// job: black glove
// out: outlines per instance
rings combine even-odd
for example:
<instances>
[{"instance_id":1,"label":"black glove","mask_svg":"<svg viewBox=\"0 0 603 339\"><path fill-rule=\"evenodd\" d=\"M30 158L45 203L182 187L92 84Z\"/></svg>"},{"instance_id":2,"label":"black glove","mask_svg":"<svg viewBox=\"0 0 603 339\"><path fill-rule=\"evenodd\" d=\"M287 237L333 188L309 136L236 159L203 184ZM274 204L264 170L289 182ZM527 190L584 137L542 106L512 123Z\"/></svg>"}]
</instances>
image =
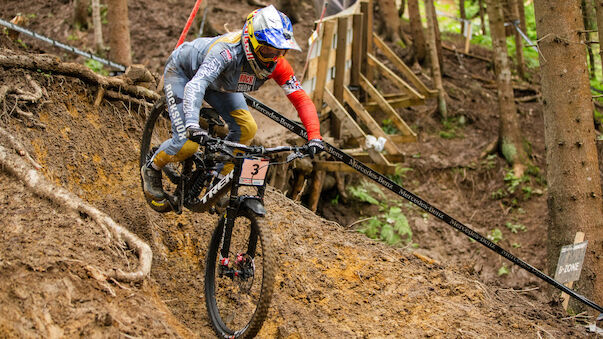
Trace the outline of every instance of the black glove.
<instances>
[{"instance_id":1,"label":"black glove","mask_svg":"<svg viewBox=\"0 0 603 339\"><path fill-rule=\"evenodd\" d=\"M209 139L209 133L200 127L190 126L186 128L186 135L188 139L201 145L204 145L207 140Z\"/></svg>"},{"instance_id":2,"label":"black glove","mask_svg":"<svg viewBox=\"0 0 603 339\"><path fill-rule=\"evenodd\" d=\"M305 144L308 148L308 155L313 159L315 155L316 155L325 150L323 140L319 139L312 139Z\"/></svg>"}]
</instances>

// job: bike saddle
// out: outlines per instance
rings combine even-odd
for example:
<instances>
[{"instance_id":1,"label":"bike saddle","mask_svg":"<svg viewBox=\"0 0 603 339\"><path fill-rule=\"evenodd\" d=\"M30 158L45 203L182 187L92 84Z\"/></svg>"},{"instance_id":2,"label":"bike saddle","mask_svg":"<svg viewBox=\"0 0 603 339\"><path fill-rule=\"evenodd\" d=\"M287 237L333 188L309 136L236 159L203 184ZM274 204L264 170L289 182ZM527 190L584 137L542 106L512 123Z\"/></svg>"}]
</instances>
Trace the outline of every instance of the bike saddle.
<instances>
[{"instance_id":1,"label":"bike saddle","mask_svg":"<svg viewBox=\"0 0 603 339\"><path fill-rule=\"evenodd\" d=\"M215 109L214 108L206 107L202 107L200 111L200 116L207 120L208 124L211 125L220 126L224 126L224 122L221 120L219 115Z\"/></svg>"}]
</instances>

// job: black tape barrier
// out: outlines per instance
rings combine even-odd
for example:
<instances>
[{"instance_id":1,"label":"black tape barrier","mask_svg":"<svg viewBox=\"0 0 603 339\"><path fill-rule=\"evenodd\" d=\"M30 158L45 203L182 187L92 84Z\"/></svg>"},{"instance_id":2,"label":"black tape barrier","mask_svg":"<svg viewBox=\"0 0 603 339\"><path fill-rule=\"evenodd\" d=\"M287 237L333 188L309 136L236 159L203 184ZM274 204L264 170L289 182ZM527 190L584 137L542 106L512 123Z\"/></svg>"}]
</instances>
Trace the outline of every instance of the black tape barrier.
<instances>
[{"instance_id":1,"label":"black tape barrier","mask_svg":"<svg viewBox=\"0 0 603 339\"><path fill-rule=\"evenodd\" d=\"M87 52L85 52L76 48L62 43L24 28L7 21L0 19L0 24L7 27L11 29L30 36L48 43L52 45L69 51L76 54L95 60L104 64L115 68L123 72L123 71L127 70L125 66L102 58Z\"/></svg>"},{"instance_id":2,"label":"black tape barrier","mask_svg":"<svg viewBox=\"0 0 603 339\"><path fill-rule=\"evenodd\" d=\"M377 183L415 204L436 217L453 227L517 265L553 286L598 311L603 313L603 308L590 300L572 290L525 262L510 253L465 225L446 214L392 181L388 178L366 166L366 165L333 146L325 142L325 150L336 159L348 165ZM301 137L307 139L307 134L305 129L258 100L244 93L247 102L250 106L257 110Z\"/></svg>"}]
</instances>

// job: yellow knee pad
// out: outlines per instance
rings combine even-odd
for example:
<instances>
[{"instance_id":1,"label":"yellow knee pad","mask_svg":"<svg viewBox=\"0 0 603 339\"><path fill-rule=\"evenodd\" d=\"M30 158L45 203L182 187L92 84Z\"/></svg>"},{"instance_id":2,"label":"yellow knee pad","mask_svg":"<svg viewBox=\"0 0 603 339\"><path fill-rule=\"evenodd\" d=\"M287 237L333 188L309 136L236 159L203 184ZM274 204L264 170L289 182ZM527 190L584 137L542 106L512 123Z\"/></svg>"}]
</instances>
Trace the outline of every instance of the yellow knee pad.
<instances>
[{"instance_id":1,"label":"yellow knee pad","mask_svg":"<svg viewBox=\"0 0 603 339\"><path fill-rule=\"evenodd\" d=\"M247 145L251 142L257 131L257 125L253 117L249 111L244 109L240 109L229 112L241 130L241 136L239 142Z\"/></svg>"},{"instance_id":2,"label":"yellow knee pad","mask_svg":"<svg viewBox=\"0 0 603 339\"><path fill-rule=\"evenodd\" d=\"M170 155L163 151L158 153L153 160L154 164L160 169L168 163L175 162L179 162L184 160L191 156L198 150L199 144L190 140L187 140L180 150L174 155Z\"/></svg>"}]
</instances>

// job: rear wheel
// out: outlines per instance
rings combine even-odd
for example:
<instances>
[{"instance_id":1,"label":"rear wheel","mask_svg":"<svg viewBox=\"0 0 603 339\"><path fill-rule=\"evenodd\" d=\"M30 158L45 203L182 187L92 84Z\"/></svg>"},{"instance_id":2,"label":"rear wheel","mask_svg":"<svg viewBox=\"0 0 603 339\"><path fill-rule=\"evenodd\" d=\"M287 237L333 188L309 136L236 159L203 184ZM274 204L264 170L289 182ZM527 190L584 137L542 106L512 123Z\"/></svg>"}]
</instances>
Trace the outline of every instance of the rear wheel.
<instances>
[{"instance_id":1,"label":"rear wheel","mask_svg":"<svg viewBox=\"0 0 603 339\"><path fill-rule=\"evenodd\" d=\"M220 220L212 236L206 259L205 278L205 296L207 309L212 326L219 337L252 338L260 330L265 319L272 296L276 261L271 245L271 237L255 214L246 209L235 218L228 258L221 258L225 220L224 215Z\"/></svg>"},{"instance_id":2,"label":"rear wheel","mask_svg":"<svg viewBox=\"0 0 603 339\"><path fill-rule=\"evenodd\" d=\"M165 97L161 97L153 107L148 116L143 131L140 149L140 153L139 166L141 167L149 161L154 153L164 140L171 138L171 123L167 111ZM175 186L180 180L180 175L179 164L173 163L165 166L163 170L164 179L167 177L170 180L164 180L163 181L165 191L168 192L175 190ZM146 200L150 207L159 212L167 212L172 210L167 199L156 200L145 195Z\"/></svg>"}]
</instances>

